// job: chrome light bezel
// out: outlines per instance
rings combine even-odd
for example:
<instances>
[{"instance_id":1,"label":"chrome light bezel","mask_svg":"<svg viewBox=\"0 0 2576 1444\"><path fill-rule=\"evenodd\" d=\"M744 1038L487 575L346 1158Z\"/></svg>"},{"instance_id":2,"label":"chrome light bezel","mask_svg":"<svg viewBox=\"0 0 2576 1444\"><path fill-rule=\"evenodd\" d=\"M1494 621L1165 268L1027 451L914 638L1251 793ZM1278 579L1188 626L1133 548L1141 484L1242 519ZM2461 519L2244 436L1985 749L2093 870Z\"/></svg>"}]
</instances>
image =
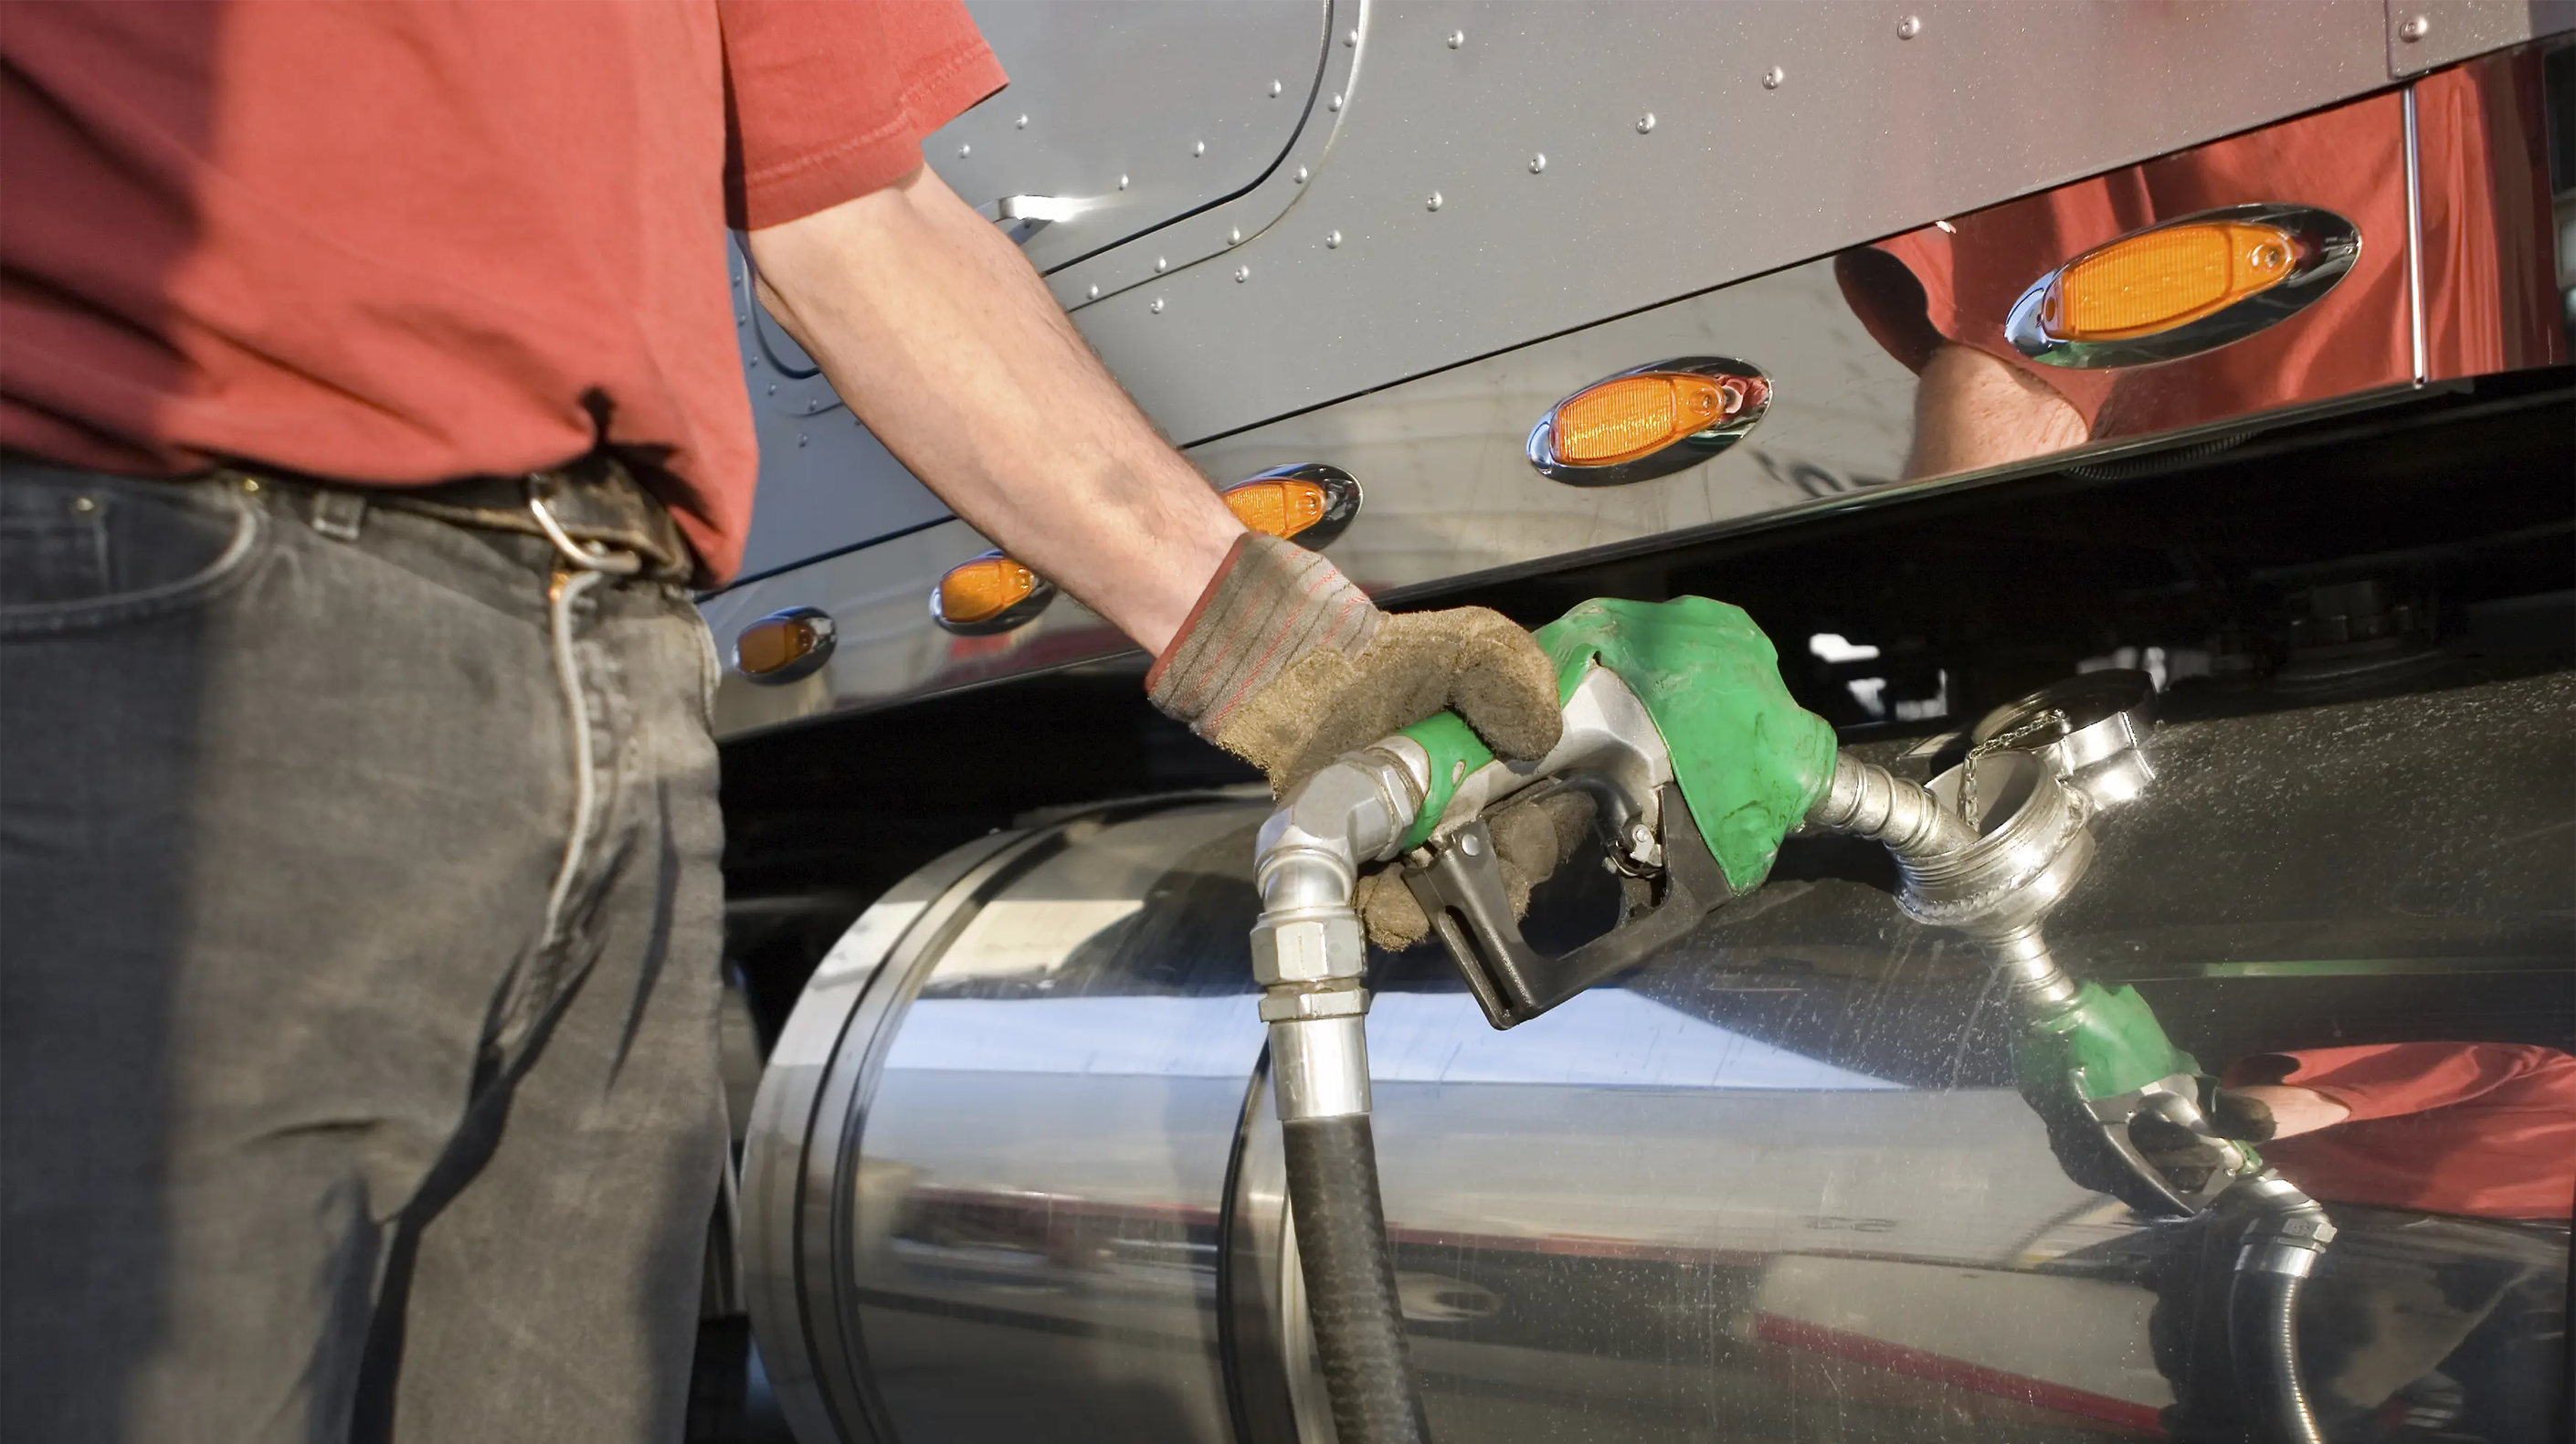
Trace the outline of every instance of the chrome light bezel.
<instances>
[{"instance_id":1,"label":"chrome light bezel","mask_svg":"<svg viewBox=\"0 0 2576 1444\"><path fill-rule=\"evenodd\" d=\"M940 628L954 635L969 637L990 636L1012 631L1035 619L1056 597L1058 590L1047 578L1032 571L1034 586L1028 594L990 617L974 621L955 621L945 616L941 595L944 578L959 567L977 561L1005 558L1003 550L993 549L945 568L930 590L927 604L930 617Z\"/></svg>"},{"instance_id":2,"label":"chrome light bezel","mask_svg":"<svg viewBox=\"0 0 2576 1444\"><path fill-rule=\"evenodd\" d=\"M1551 405L1529 435L1525 451L1533 468L1548 479L1575 486L1616 486L1664 476L1701 463L1731 448L1761 422L1771 401L1772 381L1760 368L1733 357L1701 356L1678 358L1628 369L1590 382ZM1605 384L1647 374L1693 374L1743 382L1746 398L1743 408L1721 424L1678 438L1654 453L1628 461L1604 465L1581 465L1564 461L1554 451L1554 433L1557 416L1564 406Z\"/></svg>"},{"instance_id":3,"label":"chrome light bezel","mask_svg":"<svg viewBox=\"0 0 2576 1444\"><path fill-rule=\"evenodd\" d=\"M1348 471L1323 462L1304 462L1268 469L1245 478L1222 489L1221 496L1255 483L1290 480L1316 485L1325 495L1325 510L1315 523L1285 539L1310 550L1320 550L1342 535L1359 514L1363 501L1361 486Z\"/></svg>"},{"instance_id":4,"label":"chrome light bezel","mask_svg":"<svg viewBox=\"0 0 2576 1444\"><path fill-rule=\"evenodd\" d=\"M2160 363L2196 355L2243 340L2304 311L2326 295L2356 264L2362 244L2358 226L2335 212L2298 204L2258 203L2207 210L2140 228L2086 249L2035 280L2013 305L2003 326L2006 339L2020 355L2041 364L2070 369L2104 369ZM2105 341L2075 341L2050 334L2040 320L2041 304L2049 288L2073 266L2106 249L2159 231L2216 221L2275 226L2289 233L2299 248L2290 273L2279 282L2198 319L2152 335Z\"/></svg>"}]
</instances>

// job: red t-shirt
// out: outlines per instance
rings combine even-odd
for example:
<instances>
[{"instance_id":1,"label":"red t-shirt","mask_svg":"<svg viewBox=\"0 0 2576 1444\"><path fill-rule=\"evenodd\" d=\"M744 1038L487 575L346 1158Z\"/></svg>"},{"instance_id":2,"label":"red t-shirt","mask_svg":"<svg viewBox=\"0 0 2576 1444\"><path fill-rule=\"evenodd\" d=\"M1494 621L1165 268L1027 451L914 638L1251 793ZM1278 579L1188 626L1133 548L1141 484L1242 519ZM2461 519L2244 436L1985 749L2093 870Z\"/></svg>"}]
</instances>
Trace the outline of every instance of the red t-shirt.
<instances>
[{"instance_id":1,"label":"red t-shirt","mask_svg":"<svg viewBox=\"0 0 2576 1444\"><path fill-rule=\"evenodd\" d=\"M920 140L1005 81L957 0L715 0L566 4L415 0L404 3L11 3L0 17L0 445L70 464L133 473L184 474L221 457L377 484L417 483L551 467L606 443L651 467L711 577L737 567L758 464L725 276L725 227L776 225L887 185L920 164Z\"/></svg>"},{"instance_id":2,"label":"red t-shirt","mask_svg":"<svg viewBox=\"0 0 2576 1444\"><path fill-rule=\"evenodd\" d=\"M2492 1218L2566 1220L2576 1208L2576 1057L2544 1046L2422 1042L2313 1049L2242 1059L2228 1070L2227 1083L2277 1081L2316 1092L2350 1110L2349 1117L2333 1126L2259 1146L2264 1157L2300 1188L2318 1199Z\"/></svg>"}]
</instances>

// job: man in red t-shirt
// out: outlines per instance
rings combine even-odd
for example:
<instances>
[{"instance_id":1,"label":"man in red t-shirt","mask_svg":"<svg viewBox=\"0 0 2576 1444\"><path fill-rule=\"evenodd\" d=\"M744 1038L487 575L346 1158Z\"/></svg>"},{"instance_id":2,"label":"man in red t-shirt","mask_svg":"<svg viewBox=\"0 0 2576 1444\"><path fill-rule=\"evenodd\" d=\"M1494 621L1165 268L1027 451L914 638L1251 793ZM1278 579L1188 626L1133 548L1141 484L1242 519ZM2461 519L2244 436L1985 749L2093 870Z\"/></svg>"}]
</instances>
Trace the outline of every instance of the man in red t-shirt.
<instances>
[{"instance_id":1,"label":"man in red t-shirt","mask_svg":"<svg viewBox=\"0 0 2576 1444\"><path fill-rule=\"evenodd\" d=\"M0 1002L0 1434L19 1440L330 1438L624 1440L678 1432L705 1228L721 1157L712 1026L720 884L709 703L718 665L685 590L737 567L757 460L721 275L727 225L745 231L766 302L875 434L963 517L1154 653L1152 700L1285 784L1336 753L1453 704L1507 756L1543 753L1557 734L1552 674L1530 639L1488 611L1385 617L1321 558L1243 528L1107 377L1017 250L920 165L921 139L1005 80L960 7L950 3L229 4L0 5Z\"/></svg>"}]
</instances>

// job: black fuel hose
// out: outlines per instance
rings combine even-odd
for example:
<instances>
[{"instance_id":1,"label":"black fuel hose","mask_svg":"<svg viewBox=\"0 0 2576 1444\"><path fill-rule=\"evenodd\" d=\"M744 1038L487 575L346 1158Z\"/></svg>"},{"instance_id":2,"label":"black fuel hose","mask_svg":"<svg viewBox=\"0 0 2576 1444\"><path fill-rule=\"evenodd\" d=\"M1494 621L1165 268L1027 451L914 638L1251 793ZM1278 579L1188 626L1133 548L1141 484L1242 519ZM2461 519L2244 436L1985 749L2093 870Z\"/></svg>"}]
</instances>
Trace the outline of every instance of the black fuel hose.
<instances>
[{"instance_id":1,"label":"black fuel hose","mask_svg":"<svg viewBox=\"0 0 2576 1444\"><path fill-rule=\"evenodd\" d=\"M2230 1295L2230 1339L2237 1381L2254 1428L2253 1438L2265 1444L2323 1444L2323 1437L2302 1385L2295 1315L2303 1277L2257 1270L2237 1273Z\"/></svg>"},{"instance_id":2,"label":"black fuel hose","mask_svg":"<svg viewBox=\"0 0 2576 1444\"><path fill-rule=\"evenodd\" d=\"M2238 1389L2251 1421L2256 1444L2324 1444L2324 1437L2304 1388L2297 1328L2297 1304L2307 1276L2336 1234L2322 1207L2268 1169L2249 1188L2262 1209L2245 1230L2229 1294L2229 1346Z\"/></svg>"},{"instance_id":3,"label":"black fuel hose","mask_svg":"<svg viewBox=\"0 0 2576 1444\"><path fill-rule=\"evenodd\" d=\"M1387 1240L1369 1115L1352 1114L1283 1122L1286 1177L1317 1352L1327 1386L1338 1444L1427 1444L1428 1430L1411 1371L1390 1247Z\"/></svg>"}]
</instances>

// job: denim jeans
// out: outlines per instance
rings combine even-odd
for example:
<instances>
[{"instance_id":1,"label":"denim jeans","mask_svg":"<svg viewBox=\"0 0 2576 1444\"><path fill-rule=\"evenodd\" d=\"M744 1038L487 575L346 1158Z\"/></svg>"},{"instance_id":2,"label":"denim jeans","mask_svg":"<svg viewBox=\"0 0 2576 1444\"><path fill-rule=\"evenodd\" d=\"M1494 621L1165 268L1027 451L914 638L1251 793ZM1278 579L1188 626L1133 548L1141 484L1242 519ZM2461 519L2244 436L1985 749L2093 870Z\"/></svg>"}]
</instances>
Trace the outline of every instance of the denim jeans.
<instances>
[{"instance_id":1,"label":"denim jeans","mask_svg":"<svg viewBox=\"0 0 2576 1444\"><path fill-rule=\"evenodd\" d=\"M709 716L716 662L678 577L572 571L551 543L378 508L319 516L289 488L221 477L173 483L70 472L10 459L0 471L0 1437L31 1441L676 1439L683 1415L705 1236L724 1146L715 1065L720 830Z\"/></svg>"}]
</instances>

